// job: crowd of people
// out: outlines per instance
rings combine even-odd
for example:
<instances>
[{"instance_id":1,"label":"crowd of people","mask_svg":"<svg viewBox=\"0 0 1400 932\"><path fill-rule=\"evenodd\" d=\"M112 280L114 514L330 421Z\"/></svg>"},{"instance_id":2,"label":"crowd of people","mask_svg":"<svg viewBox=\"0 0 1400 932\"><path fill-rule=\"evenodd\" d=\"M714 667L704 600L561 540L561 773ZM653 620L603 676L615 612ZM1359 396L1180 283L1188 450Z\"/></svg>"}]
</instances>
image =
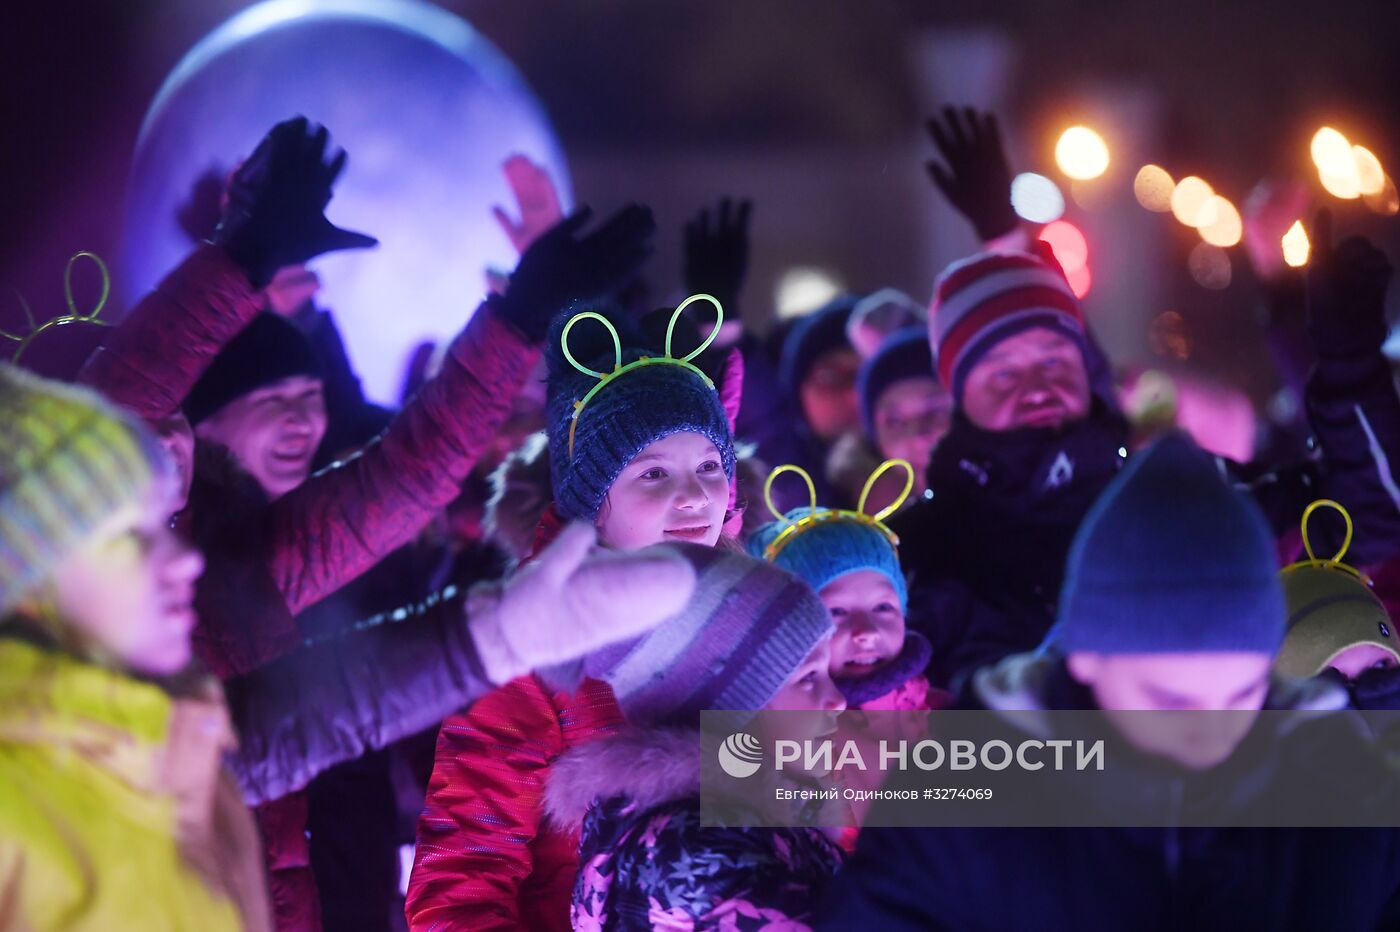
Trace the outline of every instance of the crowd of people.
<instances>
[{"instance_id":1,"label":"crowd of people","mask_svg":"<svg viewBox=\"0 0 1400 932\"><path fill-rule=\"evenodd\" d=\"M1302 392L1309 443L1291 462L1228 462L1164 419L1136 420L1054 253L1010 209L1008 165L993 116L949 107L930 122L933 188L972 225L985 248L945 269L926 304L889 287L843 297L759 336L739 307L750 251L748 200L706 206L685 229L682 302L639 307L656 222L637 204L596 223L587 208L563 215L546 173L518 155L505 165L521 213L496 212L520 259L470 314L449 344L415 356L398 411L367 401L307 262L376 242L325 217L347 155L303 117L276 125L226 181L215 227L106 337L69 384L0 363L0 926L9 928L492 929L1372 929L1400 927L1400 829L715 827L700 815L700 712L727 709L742 724L763 710L1384 710L1400 704L1400 399L1383 351L1389 259L1360 236L1334 243L1326 212L1312 223L1313 256L1301 282L1313 366ZM1172 766L1143 772L1142 790L1185 794L1237 748L1161 749Z\"/></svg>"}]
</instances>

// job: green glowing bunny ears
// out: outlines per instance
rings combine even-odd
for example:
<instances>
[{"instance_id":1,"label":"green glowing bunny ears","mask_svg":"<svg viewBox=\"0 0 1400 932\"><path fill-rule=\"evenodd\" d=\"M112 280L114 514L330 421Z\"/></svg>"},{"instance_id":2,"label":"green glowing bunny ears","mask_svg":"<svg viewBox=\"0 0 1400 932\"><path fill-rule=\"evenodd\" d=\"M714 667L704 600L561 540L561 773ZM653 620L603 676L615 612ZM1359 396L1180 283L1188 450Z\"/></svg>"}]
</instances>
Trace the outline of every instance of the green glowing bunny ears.
<instances>
[{"instance_id":1,"label":"green glowing bunny ears","mask_svg":"<svg viewBox=\"0 0 1400 932\"><path fill-rule=\"evenodd\" d=\"M84 251L76 254L69 259L64 271L64 286L65 298L69 313L53 317L41 324L37 324L32 311L22 295L17 295L29 326L29 332L23 336L0 329L0 337L20 344L11 357L10 362L18 364L22 355L39 335L52 328L77 323L83 323L101 326L112 326L111 322L97 319L109 298L111 282L108 270L102 259L94 253ZM74 296L72 282L73 269L78 260L84 258L91 260L97 267L100 277L100 293L93 309L86 313L79 313Z\"/></svg>"},{"instance_id":2,"label":"green glowing bunny ears","mask_svg":"<svg viewBox=\"0 0 1400 932\"><path fill-rule=\"evenodd\" d=\"M816 526L836 520L856 521L880 531L894 548L898 546L898 536L883 522L904 504L914 487L915 470L908 461L901 459L890 459L879 465L866 480L855 511L840 509L822 509L817 506L815 486L810 474L800 466L789 464L779 466L770 473L764 485L764 498L770 512L781 522L789 520L773 503L771 491L776 477L787 472L795 473L803 479L809 492L810 512L782 529L764 550L763 558L771 563L795 537ZM866 513L866 506L870 493L881 476L892 468L903 468L906 473L906 482L903 490L895 501L874 515Z\"/></svg>"},{"instance_id":3,"label":"green glowing bunny ears","mask_svg":"<svg viewBox=\"0 0 1400 932\"><path fill-rule=\"evenodd\" d=\"M1372 581L1358 569L1341 561L1349 548L1353 535L1353 522L1346 508L1336 501L1328 499L1314 500L1304 511L1301 521L1301 532L1307 559L1290 564L1280 572L1287 573L1292 570L1303 567L1318 567L1342 571L1360 580L1368 586L1372 586ZM1325 507L1331 508L1340 513L1345 523L1345 533L1343 541L1337 553L1330 558L1322 559L1316 557L1308 535L1308 521L1316 510Z\"/></svg>"},{"instance_id":4,"label":"green glowing bunny ears","mask_svg":"<svg viewBox=\"0 0 1400 932\"><path fill-rule=\"evenodd\" d=\"M713 381L691 361L705 350L716 339L723 321L723 310L719 301L713 296L701 293L690 296L675 309L668 324L665 340L665 355L661 357L644 356L623 366L621 340L615 326L601 314L589 311L576 314L567 321L561 336L561 348L567 360L575 369L600 380L579 400L575 401L569 432L568 453L573 458L575 435L578 422L585 408L598 392L611 382L629 372L651 365L674 365L686 368L698 375L710 389L715 389ZM612 336L616 362L611 372L605 373L590 368L580 363L569 350L568 337L574 326L585 319L593 319L602 323ZM716 322L709 335L690 353L678 358L673 355L672 344L673 333L677 321L689 306L698 301L709 301L716 311Z\"/></svg>"}]
</instances>

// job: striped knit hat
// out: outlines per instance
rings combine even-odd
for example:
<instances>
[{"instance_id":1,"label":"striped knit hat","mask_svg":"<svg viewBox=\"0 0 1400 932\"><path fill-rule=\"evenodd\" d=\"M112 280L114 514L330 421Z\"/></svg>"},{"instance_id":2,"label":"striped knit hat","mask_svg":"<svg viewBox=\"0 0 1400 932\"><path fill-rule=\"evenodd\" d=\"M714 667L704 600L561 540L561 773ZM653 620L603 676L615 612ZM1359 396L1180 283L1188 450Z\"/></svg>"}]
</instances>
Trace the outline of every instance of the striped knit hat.
<instances>
[{"instance_id":1,"label":"striped knit hat","mask_svg":"<svg viewBox=\"0 0 1400 932\"><path fill-rule=\"evenodd\" d=\"M694 565L698 576L695 594L684 611L639 638L595 652L584 661L584 675L610 683L627 722L640 726L698 724L701 710L758 711L770 701L816 645L834 629L826 609L807 584L787 572L749 556L720 549L687 544L674 546Z\"/></svg>"},{"instance_id":2,"label":"striped knit hat","mask_svg":"<svg viewBox=\"0 0 1400 932\"><path fill-rule=\"evenodd\" d=\"M0 619L9 613L32 586L46 578L72 549L123 507L142 500L158 477L172 469L169 460L150 431L89 390L44 379L7 364L0 364Z\"/></svg>"},{"instance_id":3,"label":"striped knit hat","mask_svg":"<svg viewBox=\"0 0 1400 932\"><path fill-rule=\"evenodd\" d=\"M1084 348L1085 334L1083 318L1079 303L1062 274L1046 261L1028 253L1008 252L1004 253L982 253L954 263L939 277L930 313L930 341L940 382L961 402L963 384L970 369L997 343L1033 327L1045 327L1059 332Z\"/></svg>"}]
</instances>

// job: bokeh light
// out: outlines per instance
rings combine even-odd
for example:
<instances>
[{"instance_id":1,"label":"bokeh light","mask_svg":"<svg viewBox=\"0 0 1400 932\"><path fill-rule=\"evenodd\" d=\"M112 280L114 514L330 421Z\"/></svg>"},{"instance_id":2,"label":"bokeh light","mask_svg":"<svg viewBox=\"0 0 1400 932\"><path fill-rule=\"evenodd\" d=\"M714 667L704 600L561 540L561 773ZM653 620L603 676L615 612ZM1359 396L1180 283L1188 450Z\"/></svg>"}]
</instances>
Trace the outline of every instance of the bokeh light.
<instances>
[{"instance_id":1,"label":"bokeh light","mask_svg":"<svg viewBox=\"0 0 1400 932\"><path fill-rule=\"evenodd\" d=\"M1386 181L1386 174L1378 158L1369 149L1356 144L1352 149L1356 168L1360 192L1363 196L1380 194L1384 189Z\"/></svg>"},{"instance_id":2,"label":"bokeh light","mask_svg":"<svg viewBox=\"0 0 1400 932\"><path fill-rule=\"evenodd\" d=\"M1149 164L1141 167L1134 180L1134 194L1139 203L1148 210L1156 212L1167 212L1171 210L1171 200L1175 182L1166 170L1156 164Z\"/></svg>"},{"instance_id":3,"label":"bokeh light","mask_svg":"<svg viewBox=\"0 0 1400 932\"><path fill-rule=\"evenodd\" d=\"M1214 195L1202 209L1202 215L1208 212L1213 215L1209 220L1198 227L1202 239L1208 244L1219 247L1232 247L1242 240L1243 230L1242 219L1237 209L1229 200L1219 195Z\"/></svg>"},{"instance_id":4,"label":"bokeh light","mask_svg":"<svg viewBox=\"0 0 1400 932\"><path fill-rule=\"evenodd\" d=\"M1012 181L1010 192L1012 207L1021 218L1033 223L1049 223L1060 218L1066 209L1063 195L1054 181L1040 174L1026 172L1018 175Z\"/></svg>"},{"instance_id":5,"label":"bokeh light","mask_svg":"<svg viewBox=\"0 0 1400 932\"><path fill-rule=\"evenodd\" d=\"M1172 212L1178 221L1188 226L1197 226L1201 218L1202 209L1214 195L1212 187L1203 179L1197 176L1187 176L1177 183L1172 193L1170 203Z\"/></svg>"},{"instance_id":6,"label":"bokeh light","mask_svg":"<svg viewBox=\"0 0 1400 932\"><path fill-rule=\"evenodd\" d=\"M843 284L833 273L821 268L804 266L787 269L780 277L775 287L775 306L779 318L797 317L820 307L843 292Z\"/></svg>"},{"instance_id":7,"label":"bokeh light","mask_svg":"<svg viewBox=\"0 0 1400 932\"><path fill-rule=\"evenodd\" d=\"M1068 275L1072 271L1085 267L1088 259L1088 244L1083 234L1074 224L1064 220L1059 220L1044 227L1039 236L1040 239L1050 245L1058 262Z\"/></svg>"},{"instance_id":8,"label":"bokeh light","mask_svg":"<svg viewBox=\"0 0 1400 932\"><path fill-rule=\"evenodd\" d=\"M1075 296L1081 299L1085 297L1091 288L1092 280L1089 268L1087 264L1066 273L1066 277Z\"/></svg>"},{"instance_id":9,"label":"bokeh light","mask_svg":"<svg viewBox=\"0 0 1400 932\"><path fill-rule=\"evenodd\" d=\"M1301 220L1296 220L1282 238L1281 243L1285 263L1291 267L1301 267L1307 264L1310 253L1310 242Z\"/></svg>"},{"instance_id":10,"label":"bokeh light","mask_svg":"<svg viewBox=\"0 0 1400 932\"><path fill-rule=\"evenodd\" d=\"M1387 176L1384 180L1384 186L1379 193L1372 195L1363 195L1367 207L1374 212L1383 216L1393 216L1400 212L1400 195L1393 180Z\"/></svg>"},{"instance_id":11,"label":"bokeh light","mask_svg":"<svg viewBox=\"0 0 1400 932\"><path fill-rule=\"evenodd\" d=\"M1188 257L1188 268L1193 279L1203 287L1214 290L1220 290L1228 287L1232 279L1232 266L1229 256L1222 248L1203 242L1194 247Z\"/></svg>"},{"instance_id":12,"label":"bokeh light","mask_svg":"<svg viewBox=\"0 0 1400 932\"><path fill-rule=\"evenodd\" d=\"M1103 138L1096 131L1084 126L1075 126L1063 131L1056 145L1055 154L1056 161L1062 172L1072 179L1087 180L1099 177L1106 171L1110 160L1108 148Z\"/></svg>"},{"instance_id":13,"label":"bokeh light","mask_svg":"<svg viewBox=\"0 0 1400 932\"><path fill-rule=\"evenodd\" d=\"M1348 166L1354 164L1354 157L1350 143L1344 135L1332 127L1324 126L1317 131L1312 138L1310 148L1312 160L1320 173L1337 173L1344 172Z\"/></svg>"},{"instance_id":14,"label":"bokeh light","mask_svg":"<svg viewBox=\"0 0 1400 932\"><path fill-rule=\"evenodd\" d=\"M1156 355L1179 361L1185 361L1190 357L1191 351L1190 337L1183 316L1175 311L1166 311L1155 318L1149 326L1148 334L1150 347Z\"/></svg>"}]
</instances>

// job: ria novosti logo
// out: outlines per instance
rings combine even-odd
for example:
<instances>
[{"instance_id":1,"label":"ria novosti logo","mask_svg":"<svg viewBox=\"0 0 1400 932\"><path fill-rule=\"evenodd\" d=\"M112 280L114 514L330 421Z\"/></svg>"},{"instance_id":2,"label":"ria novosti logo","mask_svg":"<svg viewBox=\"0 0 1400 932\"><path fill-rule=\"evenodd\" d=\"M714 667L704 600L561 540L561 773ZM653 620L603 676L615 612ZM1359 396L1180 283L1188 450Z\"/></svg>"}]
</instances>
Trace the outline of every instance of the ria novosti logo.
<instances>
[{"instance_id":1,"label":"ria novosti logo","mask_svg":"<svg viewBox=\"0 0 1400 932\"><path fill-rule=\"evenodd\" d=\"M723 771L731 777L740 779L750 777L760 769L763 757L761 743L752 735L740 732L732 734L720 745L718 752L718 760Z\"/></svg>"}]
</instances>

